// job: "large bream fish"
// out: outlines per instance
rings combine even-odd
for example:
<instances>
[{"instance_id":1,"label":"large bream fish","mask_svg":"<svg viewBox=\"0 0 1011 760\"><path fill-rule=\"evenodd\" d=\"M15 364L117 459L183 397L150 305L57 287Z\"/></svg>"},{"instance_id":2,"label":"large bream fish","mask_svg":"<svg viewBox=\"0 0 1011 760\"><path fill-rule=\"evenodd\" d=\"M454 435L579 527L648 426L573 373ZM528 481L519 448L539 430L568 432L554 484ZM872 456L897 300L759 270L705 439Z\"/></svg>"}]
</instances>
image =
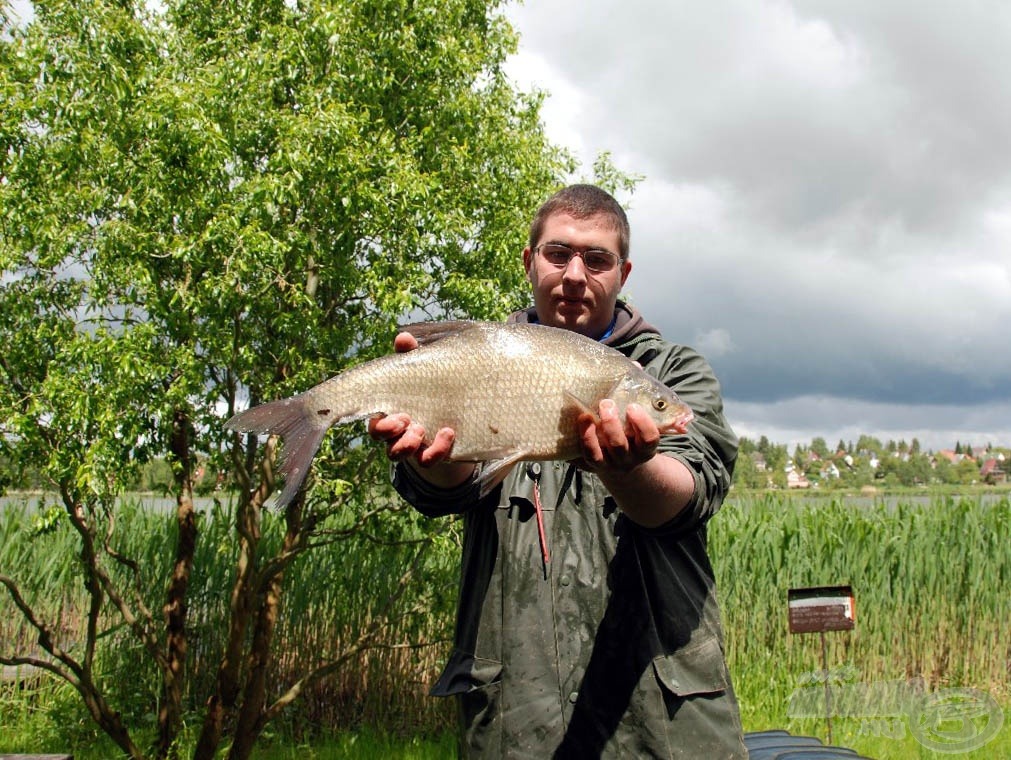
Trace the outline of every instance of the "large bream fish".
<instances>
[{"instance_id":1,"label":"large bream fish","mask_svg":"<svg viewBox=\"0 0 1011 760\"><path fill-rule=\"evenodd\" d=\"M284 460L280 470L286 482L276 504L285 506L296 494L326 431L332 426L383 414L406 413L432 436L442 427L451 427L457 433L451 456L454 461L488 462L481 472L482 493L494 486L515 462L522 460L569 460L580 456L577 419L584 411L595 415L601 398L613 399L622 418L628 403L639 403L651 416L662 433L691 421L693 413L674 392L615 349L570 331L539 325L458 321L415 324L402 329L418 338L419 349L384 356L349 369L299 395L257 406L232 417L225 426L233 431L280 435L284 442Z\"/></svg>"}]
</instances>

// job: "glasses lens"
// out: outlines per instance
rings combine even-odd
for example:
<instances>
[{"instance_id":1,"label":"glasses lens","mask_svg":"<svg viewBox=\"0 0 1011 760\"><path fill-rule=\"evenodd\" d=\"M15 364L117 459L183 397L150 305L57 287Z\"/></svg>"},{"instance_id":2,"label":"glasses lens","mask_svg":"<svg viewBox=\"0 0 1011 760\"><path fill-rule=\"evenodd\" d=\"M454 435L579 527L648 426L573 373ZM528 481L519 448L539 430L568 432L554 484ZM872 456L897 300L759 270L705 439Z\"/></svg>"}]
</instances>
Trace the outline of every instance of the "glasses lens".
<instances>
[{"instance_id":1,"label":"glasses lens","mask_svg":"<svg viewBox=\"0 0 1011 760\"><path fill-rule=\"evenodd\" d=\"M540 252L544 259L553 265L561 267L567 264L574 252L566 246L554 244L547 244L540 247Z\"/></svg>"},{"instance_id":2,"label":"glasses lens","mask_svg":"<svg viewBox=\"0 0 1011 760\"><path fill-rule=\"evenodd\" d=\"M582 257L587 268L592 271L599 272L603 272L610 271L614 266L616 262L616 255L608 251L591 249L583 252Z\"/></svg>"},{"instance_id":3,"label":"glasses lens","mask_svg":"<svg viewBox=\"0 0 1011 760\"><path fill-rule=\"evenodd\" d=\"M618 257L611 252L600 249L590 249L578 254L567 246L559 244L545 244L539 247L539 251L545 260L556 267L566 267L573 255L580 255L587 269L594 272L603 272L610 271L617 263Z\"/></svg>"}]
</instances>

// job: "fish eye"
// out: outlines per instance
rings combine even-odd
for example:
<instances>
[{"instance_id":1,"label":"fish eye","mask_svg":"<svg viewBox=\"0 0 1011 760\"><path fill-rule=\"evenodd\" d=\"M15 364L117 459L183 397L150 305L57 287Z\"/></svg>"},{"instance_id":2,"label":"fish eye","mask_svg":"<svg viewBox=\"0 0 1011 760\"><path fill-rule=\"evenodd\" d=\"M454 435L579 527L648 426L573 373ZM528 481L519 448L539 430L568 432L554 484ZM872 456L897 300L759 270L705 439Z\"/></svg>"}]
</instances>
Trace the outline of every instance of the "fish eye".
<instances>
[{"instance_id":1,"label":"fish eye","mask_svg":"<svg viewBox=\"0 0 1011 760\"><path fill-rule=\"evenodd\" d=\"M667 401L661 398L662 399L655 399L653 402L653 407L658 411L664 411L667 406Z\"/></svg>"}]
</instances>

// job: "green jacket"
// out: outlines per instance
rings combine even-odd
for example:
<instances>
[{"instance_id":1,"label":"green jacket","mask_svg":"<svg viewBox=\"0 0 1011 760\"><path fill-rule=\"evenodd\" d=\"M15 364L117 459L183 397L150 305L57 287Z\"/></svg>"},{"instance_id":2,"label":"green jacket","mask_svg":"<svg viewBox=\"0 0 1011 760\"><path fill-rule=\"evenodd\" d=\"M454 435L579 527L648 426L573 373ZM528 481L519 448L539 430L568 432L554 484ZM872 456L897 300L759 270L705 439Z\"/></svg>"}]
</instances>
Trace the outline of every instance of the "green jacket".
<instances>
[{"instance_id":1,"label":"green jacket","mask_svg":"<svg viewBox=\"0 0 1011 760\"><path fill-rule=\"evenodd\" d=\"M713 573L707 554L705 524L720 506L731 480L738 441L723 416L719 385L707 362L692 349L667 343L631 308L619 303L618 321L608 342L672 387L697 415L686 435L663 436L660 451L683 461L696 475L695 498L671 523L647 530L626 519L596 477L562 462L521 462L499 487L481 501L472 482L450 491L433 488L407 467L397 466L393 483L408 502L430 517L462 512L465 524L461 582L454 650L432 694L458 696L463 727L461 757L591 757L746 758L737 705L726 664ZM533 482L538 483L551 562L543 563L533 504ZM509 321L526 321L531 314L521 311Z\"/></svg>"}]
</instances>

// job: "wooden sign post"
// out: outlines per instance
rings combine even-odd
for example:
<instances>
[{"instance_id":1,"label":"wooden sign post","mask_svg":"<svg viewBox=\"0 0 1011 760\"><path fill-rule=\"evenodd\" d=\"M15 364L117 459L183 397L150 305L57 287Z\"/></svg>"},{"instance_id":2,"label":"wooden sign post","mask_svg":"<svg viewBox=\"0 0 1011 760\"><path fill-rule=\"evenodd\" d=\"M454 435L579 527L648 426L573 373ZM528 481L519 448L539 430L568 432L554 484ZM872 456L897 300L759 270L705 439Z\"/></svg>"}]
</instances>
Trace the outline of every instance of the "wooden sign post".
<instances>
[{"instance_id":1,"label":"wooden sign post","mask_svg":"<svg viewBox=\"0 0 1011 760\"><path fill-rule=\"evenodd\" d=\"M829 681L825 633L829 631L853 630L855 626L855 600L851 586L845 585L791 589L788 591L789 629L792 634L819 632L821 643L823 671L825 688L826 718L829 744L832 744L831 709L831 691Z\"/></svg>"}]
</instances>

